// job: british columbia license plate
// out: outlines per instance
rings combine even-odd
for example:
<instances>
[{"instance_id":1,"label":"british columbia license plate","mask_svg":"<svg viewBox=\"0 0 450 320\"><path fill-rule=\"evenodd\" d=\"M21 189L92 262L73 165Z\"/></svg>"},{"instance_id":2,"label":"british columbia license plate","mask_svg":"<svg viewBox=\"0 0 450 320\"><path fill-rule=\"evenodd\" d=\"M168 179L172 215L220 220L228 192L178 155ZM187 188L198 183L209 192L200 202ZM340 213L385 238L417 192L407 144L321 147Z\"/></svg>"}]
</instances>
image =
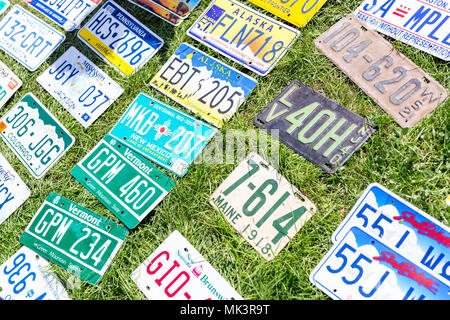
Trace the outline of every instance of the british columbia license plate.
<instances>
[{"instance_id":1,"label":"british columbia license plate","mask_svg":"<svg viewBox=\"0 0 450 320\"><path fill-rule=\"evenodd\" d=\"M42 178L47 171L53 166L74 143L75 139L43 105L33 94L28 93L0 119L0 135L5 143L9 146L24 165L36 179Z\"/></svg>"},{"instance_id":2,"label":"british columbia license plate","mask_svg":"<svg viewBox=\"0 0 450 320\"><path fill-rule=\"evenodd\" d=\"M358 228L353 226L339 242L332 247L315 268L310 275L310 281L333 299L346 300L364 300L368 299L375 300L448 300L449 286L443 283L391 248Z\"/></svg>"},{"instance_id":3,"label":"british columbia license plate","mask_svg":"<svg viewBox=\"0 0 450 320\"><path fill-rule=\"evenodd\" d=\"M16 91L21 87L22 83L21 79L10 70L4 63L0 61L0 109L3 107Z\"/></svg>"},{"instance_id":4,"label":"british columbia license plate","mask_svg":"<svg viewBox=\"0 0 450 320\"><path fill-rule=\"evenodd\" d=\"M369 27L430 54L446 61L450 61L450 22L449 18L450 8L450 2L438 0L396 0L392 1L380 0L364 0L354 13L354 14Z\"/></svg>"},{"instance_id":5,"label":"british columbia license plate","mask_svg":"<svg viewBox=\"0 0 450 320\"><path fill-rule=\"evenodd\" d=\"M49 262L38 254L26 247L21 247L18 251L0 266L0 300L70 300L70 299L64 287L59 280L56 275L49 270Z\"/></svg>"},{"instance_id":6,"label":"british columbia license plate","mask_svg":"<svg viewBox=\"0 0 450 320\"><path fill-rule=\"evenodd\" d=\"M217 129L178 110L158 100L141 92L111 131L112 136L126 145L140 153L151 160L181 177L185 175L190 164L203 149L211 138L215 135Z\"/></svg>"},{"instance_id":7,"label":"british columbia license plate","mask_svg":"<svg viewBox=\"0 0 450 320\"><path fill-rule=\"evenodd\" d=\"M194 24L188 31L188 35L233 60L243 65L247 68L263 76L267 75L274 66L283 56L294 42L299 34L299 31L265 16L250 8L234 0L213 0L210 5Z\"/></svg>"},{"instance_id":8,"label":"british columbia license plate","mask_svg":"<svg viewBox=\"0 0 450 320\"><path fill-rule=\"evenodd\" d=\"M33 15L18 5L14 5L11 9L3 18L0 22L0 48L13 57L31 71L35 71L48 57L65 39L65 35L61 33Z\"/></svg>"},{"instance_id":9,"label":"british columbia license plate","mask_svg":"<svg viewBox=\"0 0 450 320\"><path fill-rule=\"evenodd\" d=\"M0 15L4 13L3 12L7 11L6 10L10 4L11 3L7 0L0 0Z\"/></svg>"},{"instance_id":10,"label":"british columbia license plate","mask_svg":"<svg viewBox=\"0 0 450 320\"><path fill-rule=\"evenodd\" d=\"M105 218L55 193L51 193L39 209L20 238L20 242L49 260L67 270L71 270L83 280L93 285L97 283L104 274L126 238L128 231L125 227L117 225L111 220Z\"/></svg>"},{"instance_id":11,"label":"british columbia license plate","mask_svg":"<svg viewBox=\"0 0 450 320\"><path fill-rule=\"evenodd\" d=\"M108 1L103 5L78 33L78 37L104 59L109 62L114 66L125 76L129 76L144 65L163 45L164 41L113 1Z\"/></svg>"},{"instance_id":12,"label":"british columbia license plate","mask_svg":"<svg viewBox=\"0 0 450 320\"><path fill-rule=\"evenodd\" d=\"M147 298L151 300L242 300L242 298L230 285L182 235L178 231L174 231L169 236L131 275L132 279Z\"/></svg>"},{"instance_id":13,"label":"british columbia license plate","mask_svg":"<svg viewBox=\"0 0 450 320\"><path fill-rule=\"evenodd\" d=\"M350 14L346 16L315 40L315 45L382 108L402 127L411 128L433 110L447 99L449 93L440 84L411 61L399 52L386 40L375 31L367 29L354 15Z\"/></svg>"},{"instance_id":14,"label":"british columbia license plate","mask_svg":"<svg viewBox=\"0 0 450 320\"><path fill-rule=\"evenodd\" d=\"M198 113L206 120L221 128L225 121L229 120L243 103L248 96L257 84L256 80L242 73L215 59L201 51L189 45L184 43L176 51L151 81L151 85L160 91L194 112Z\"/></svg>"},{"instance_id":15,"label":"british columbia license plate","mask_svg":"<svg viewBox=\"0 0 450 320\"><path fill-rule=\"evenodd\" d=\"M67 110L74 116L76 120L86 128L98 119L106 110L123 92L123 88L119 85L105 73L74 47L72 46L61 56L42 74L37 79L38 83L45 89Z\"/></svg>"},{"instance_id":16,"label":"british columbia license plate","mask_svg":"<svg viewBox=\"0 0 450 320\"><path fill-rule=\"evenodd\" d=\"M132 3L146 10L154 15L175 26L177 26L183 22L183 19L172 12L150 0L128 0Z\"/></svg>"},{"instance_id":17,"label":"british columbia license plate","mask_svg":"<svg viewBox=\"0 0 450 320\"><path fill-rule=\"evenodd\" d=\"M369 121L329 99L299 81L295 80L253 120L255 125L270 132L275 130L282 142L301 155L327 172L332 173L345 163L348 159L376 130L376 126Z\"/></svg>"},{"instance_id":18,"label":"british columbia license plate","mask_svg":"<svg viewBox=\"0 0 450 320\"><path fill-rule=\"evenodd\" d=\"M72 169L71 174L93 194L118 218L130 229L136 227L165 197L176 183L160 171L142 156L107 134L92 151L88 154Z\"/></svg>"},{"instance_id":19,"label":"british columbia license plate","mask_svg":"<svg viewBox=\"0 0 450 320\"><path fill-rule=\"evenodd\" d=\"M230 223L247 241L256 250L267 260L271 260L280 252L311 217L316 211L314 204L303 195L260 156L256 153L252 153L241 162L212 195L210 201L211 205L221 212Z\"/></svg>"}]
</instances>

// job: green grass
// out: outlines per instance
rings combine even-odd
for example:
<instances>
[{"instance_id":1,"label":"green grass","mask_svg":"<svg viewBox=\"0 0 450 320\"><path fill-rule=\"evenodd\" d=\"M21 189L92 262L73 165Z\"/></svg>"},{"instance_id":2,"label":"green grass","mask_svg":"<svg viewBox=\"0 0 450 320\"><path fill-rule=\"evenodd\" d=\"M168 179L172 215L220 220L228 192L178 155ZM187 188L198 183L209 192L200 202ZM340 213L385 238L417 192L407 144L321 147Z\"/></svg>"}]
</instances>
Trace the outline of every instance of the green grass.
<instances>
[{"instance_id":1,"label":"green grass","mask_svg":"<svg viewBox=\"0 0 450 320\"><path fill-rule=\"evenodd\" d=\"M444 223L449 224L449 207L444 203L449 191L448 161L449 101L442 105L412 129L402 129L356 85L315 48L313 40L344 16L353 11L362 0L329 0L307 26L301 30L301 34L294 46L268 76L263 77L244 71L258 79L259 84L245 104L223 129L255 129L252 120L291 80L298 79L336 102L374 122L380 129L353 155L341 170L334 174L327 174L282 144L280 152L280 172L317 205L318 212L298 233L284 250L271 262L266 262L232 227L225 219L208 204L207 199L236 165L200 164L193 165L184 178L174 178L178 184L165 200L130 234L100 283L94 286L83 283L80 289L68 290L71 299L145 299L129 276L133 270L148 257L173 230L179 230L193 245L245 299L329 299L308 281L309 274L322 257L332 247L330 236L370 182L378 182ZM33 92L76 138L75 144L43 179L35 180L4 143L0 140L0 150L32 190L31 196L25 204L0 226L0 264L21 247L19 237L50 192L56 192L94 211L119 223L116 218L70 175L70 170L114 125L138 93L143 91L182 110L186 110L150 87L147 82L160 68L182 42L187 42L240 70L245 69L189 38L185 33L210 2L204 0L191 16L178 27L173 27L126 1L117 1L165 40L165 45L142 69L129 78L122 78L119 74L76 38L76 32L67 33L65 41L38 70L32 73L1 51L0 57L24 82L22 88L0 112L0 117L28 92ZM124 94L96 122L86 130L34 80L71 45L75 46L119 83L125 90ZM407 45L389 38L396 48L449 90L449 64ZM70 276L67 272L55 265L54 269L63 282ZM261 12L265 12L247 1L242 1ZM24 1L14 0L12 4L19 3L26 8ZM29 11L49 21L28 6Z\"/></svg>"}]
</instances>

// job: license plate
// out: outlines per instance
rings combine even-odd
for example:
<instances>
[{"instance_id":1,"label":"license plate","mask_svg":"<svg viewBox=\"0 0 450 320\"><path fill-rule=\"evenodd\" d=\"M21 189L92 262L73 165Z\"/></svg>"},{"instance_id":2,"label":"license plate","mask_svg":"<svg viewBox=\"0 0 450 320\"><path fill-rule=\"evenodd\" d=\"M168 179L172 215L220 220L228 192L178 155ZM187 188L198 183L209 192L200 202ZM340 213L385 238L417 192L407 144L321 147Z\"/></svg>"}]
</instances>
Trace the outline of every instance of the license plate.
<instances>
[{"instance_id":1,"label":"license plate","mask_svg":"<svg viewBox=\"0 0 450 320\"><path fill-rule=\"evenodd\" d=\"M0 61L0 109L3 107L16 91L22 86L22 82L19 77L12 72L4 63Z\"/></svg>"},{"instance_id":2,"label":"license plate","mask_svg":"<svg viewBox=\"0 0 450 320\"><path fill-rule=\"evenodd\" d=\"M178 231L174 231L169 236L131 275L132 279L143 293L150 300L168 300L172 299L179 300L242 300L242 298L230 285Z\"/></svg>"},{"instance_id":3,"label":"license plate","mask_svg":"<svg viewBox=\"0 0 450 320\"><path fill-rule=\"evenodd\" d=\"M230 223L259 254L269 261L273 259L289 242L295 235L312 216L316 211L315 205L302 194L261 157L257 153L252 153L244 159L212 195L210 201L211 205L221 212Z\"/></svg>"},{"instance_id":4,"label":"license plate","mask_svg":"<svg viewBox=\"0 0 450 320\"><path fill-rule=\"evenodd\" d=\"M45 23L18 5L15 5L3 18L0 22L0 48L13 57L31 71L35 71L64 40L66 36Z\"/></svg>"},{"instance_id":5,"label":"license plate","mask_svg":"<svg viewBox=\"0 0 450 320\"><path fill-rule=\"evenodd\" d=\"M177 26L183 22L182 18L178 16L157 4L149 0L128 0L132 3L142 8L156 16L164 20L172 25Z\"/></svg>"},{"instance_id":6,"label":"license plate","mask_svg":"<svg viewBox=\"0 0 450 320\"><path fill-rule=\"evenodd\" d=\"M450 21L447 17L450 12L450 4L448 1L400 0L392 1L387 5L382 1L365 0L356 10L354 14L369 27L430 54L446 61L450 61Z\"/></svg>"},{"instance_id":7,"label":"license plate","mask_svg":"<svg viewBox=\"0 0 450 320\"><path fill-rule=\"evenodd\" d=\"M165 0L149 0L165 8L183 19L187 18L190 14L200 2L200 0L190 0L186 1L178 0L173 0L169 1Z\"/></svg>"},{"instance_id":8,"label":"license plate","mask_svg":"<svg viewBox=\"0 0 450 320\"><path fill-rule=\"evenodd\" d=\"M0 15L4 13L10 4L11 3L7 0L0 0Z\"/></svg>"},{"instance_id":9,"label":"license plate","mask_svg":"<svg viewBox=\"0 0 450 320\"><path fill-rule=\"evenodd\" d=\"M215 59L201 51L187 44L182 44L154 77L151 81L151 85L160 91L192 111L197 112L206 120L218 127L222 127L225 121L229 120L236 112L257 84L256 80L242 73Z\"/></svg>"},{"instance_id":10,"label":"license plate","mask_svg":"<svg viewBox=\"0 0 450 320\"><path fill-rule=\"evenodd\" d=\"M411 128L433 110L447 99L449 93L440 84L411 61L399 52L386 40L373 30L369 30L351 13L329 29L315 40L315 45L382 108L402 127Z\"/></svg>"},{"instance_id":11,"label":"license plate","mask_svg":"<svg viewBox=\"0 0 450 320\"><path fill-rule=\"evenodd\" d=\"M42 205L20 238L20 242L49 260L67 270L78 270L77 274L82 280L94 285L99 282L120 248L129 231L124 227L117 225L112 221L101 216L55 193L51 193Z\"/></svg>"},{"instance_id":12,"label":"license plate","mask_svg":"<svg viewBox=\"0 0 450 320\"><path fill-rule=\"evenodd\" d=\"M130 229L134 228L161 202L174 186L174 182L143 157L108 135L72 169L71 174L94 195L118 218Z\"/></svg>"},{"instance_id":13,"label":"license plate","mask_svg":"<svg viewBox=\"0 0 450 320\"><path fill-rule=\"evenodd\" d=\"M188 35L251 70L262 76L266 76L294 42L299 34L299 31L265 16L250 8L236 1L230 0L214 0L206 10L188 31Z\"/></svg>"},{"instance_id":14,"label":"license plate","mask_svg":"<svg viewBox=\"0 0 450 320\"><path fill-rule=\"evenodd\" d=\"M118 69L122 75L129 76L144 65L163 45L164 41L113 1L108 1L103 5L82 29L78 33L79 38L100 56Z\"/></svg>"},{"instance_id":15,"label":"license plate","mask_svg":"<svg viewBox=\"0 0 450 320\"><path fill-rule=\"evenodd\" d=\"M416 300L448 300L449 287L419 267L413 262L405 258L394 250L356 227L352 227L339 243L335 244L319 263L310 275L310 281L333 299L345 300Z\"/></svg>"},{"instance_id":16,"label":"license plate","mask_svg":"<svg viewBox=\"0 0 450 320\"><path fill-rule=\"evenodd\" d=\"M254 119L254 125L269 131L276 130L281 141L311 162L319 166L328 173L332 173L345 163L348 159L376 130L376 126L362 117L327 98L299 81L294 80L289 86Z\"/></svg>"},{"instance_id":17,"label":"license plate","mask_svg":"<svg viewBox=\"0 0 450 320\"><path fill-rule=\"evenodd\" d=\"M141 92L111 131L112 136L126 145L140 153L151 160L181 177L185 175L190 164L203 149L218 130L203 122L192 117L158 100Z\"/></svg>"},{"instance_id":18,"label":"license plate","mask_svg":"<svg viewBox=\"0 0 450 320\"><path fill-rule=\"evenodd\" d=\"M98 119L106 110L123 92L123 88L119 85L105 73L74 47L70 47L65 53L52 64L53 65L37 78L38 83L45 89L67 110L74 116L76 120L86 128Z\"/></svg>"},{"instance_id":19,"label":"license plate","mask_svg":"<svg viewBox=\"0 0 450 320\"><path fill-rule=\"evenodd\" d=\"M43 105L33 94L28 93L0 119L0 135L5 143L9 146L24 165L36 179L42 178L45 174L63 155L74 143L75 139L70 133Z\"/></svg>"},{"instance_id":20,"label":"license plate","mask_svg":"<svg viewBox=\"0 0 450 320\"><path fill-rule=\"evenodd\" d=\"M0 300L70 300L70 299L65 289L55 274L50 271L49 262L41 256L26 247L21 247L18 251L0 266Z\"/></svg>"}]
</instances>

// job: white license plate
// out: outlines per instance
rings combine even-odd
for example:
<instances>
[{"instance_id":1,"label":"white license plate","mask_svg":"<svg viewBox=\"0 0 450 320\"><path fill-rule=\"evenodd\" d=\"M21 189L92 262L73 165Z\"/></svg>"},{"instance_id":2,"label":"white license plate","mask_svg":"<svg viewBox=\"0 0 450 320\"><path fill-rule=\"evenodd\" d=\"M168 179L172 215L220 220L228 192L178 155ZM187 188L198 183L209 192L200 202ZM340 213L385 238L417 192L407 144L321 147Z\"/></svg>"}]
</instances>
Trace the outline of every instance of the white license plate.
<instances>
[{"instance_id":1,"label":"white license plate","mask_svg":"<svg viewBox=\"0 0 450 320\"><path fill-rule=\"evenodd\" d=\"M22 82L19 77L12 72L4 63L0 61L0 109L3 107L16 91L22 86Z\"/></svg>"}]
</instances>

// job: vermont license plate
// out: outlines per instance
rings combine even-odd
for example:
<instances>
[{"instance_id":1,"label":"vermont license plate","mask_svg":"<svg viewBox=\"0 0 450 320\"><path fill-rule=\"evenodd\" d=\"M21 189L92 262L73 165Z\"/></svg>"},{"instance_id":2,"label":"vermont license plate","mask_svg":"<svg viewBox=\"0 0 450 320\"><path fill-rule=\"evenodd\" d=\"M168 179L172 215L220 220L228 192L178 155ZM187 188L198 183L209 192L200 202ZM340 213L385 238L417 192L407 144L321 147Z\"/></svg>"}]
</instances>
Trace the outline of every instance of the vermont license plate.
<instances>
[{"instance_id":1,"label":"vermont license plate","mask_svg":"<svg viewBox=\"0 0 450 320\"><path fill-rule=\"evenodd\" d=\"M185 175L190 164L203 149L217 131L215 128L145 94L141 93L134 101L111 131L111 135L129 147L137 151L151 160L181 177Z\"/></svg>"},{"instance_id":2,"label":"vermont license plate","mask_svg":"<svg viewBox=\"0 0 450 320\"><path fill-rule=\"evenodd\" d=\"M0 0L0 15L4 13L3 12L7 11L6 10L10 4L11 3L7 0Z\"/></svg>"},{"instance_id":3,"label":"vermont license plate","mask_svg":"<svg viewBox=\"0 0 450 320\"><path fill-rule=\"evenodd\" d=\"M253 120L255 125L268 131L276 130L282 142L301 155L327 172L332 173L345 163L348 159L376 130L376 126L357 114L332 101L299 81L295 80Z\"/></svg>"},{"instance_id":4,"label":"vermont license plate","mask_svg":"<svg viewBox=\"0 0 450 320\"><path fill-rule=\"evenodd\" d=\"M150 0L128 0L132 3L146 10L156 16L175 26L178 26L183 20L183 19L172 12Z\"/></svg>"},{"instance_id":5,"label":"vermont license plate","mask_svg":"<svg viewBox=\"0 0 450 320\"><path fill-rule=\"evenodd\" d=\"M45 89L86 128L98 119L106 110L123 92L123 88L119 85L74 47L72 46L61 56L41 75L37 79L41 86Z\"/></svg>"},{"instance_id":6,"label":"vermont license plate","mask_svg":"<svg viewBox=\"0 0 450 320\"><path fill-rule=\"evenodd\" d=\"M0 119L0 135L4 141L14 152L24 165L36 179L43 177L46 172L53 166L74 143L75 139L43 105L33 94L28 93Z\"/></svg>"},{"instance_id":7,"label":"vermont license plate","mask_svg":"<svg viewBox=\"0 0 450 320\"><path fill-rule=\"evenodd\" d=\"M82 280L94 285L99 281L111 263L128 234L128 230L124 227L117 225L113 222L55 193L51 193L42 205L20 238L20 242L38 253L44 257L67 270L76 270Z\"/></svg>"},{"instance_id":8,"label":"vermont license plate","mask_svg":"<svg viewBox=\"0 0 450 320\"><path fill-rule=\"evenodd\" d=\"M257 81L250 77L213 58L201 51L187 44L182 44L154 77L151 81L151 85L187 108L199 114L205 119L218 127L222 127L225 121L229 120L243 103L248 96L257 84Z\"/></svg>"},{"instance_id":9,"label":"vermont license plate","mask_svg":"<svg viewBox=\"0 0 450 320\"><path fill-rule=\"evenodd\" d=\"M36 70L48 57L65 39L65 35L59 32L25 10L20 5L15 5L3 18L0 22L0 48L13 57L31 71Z\"/></svg>"},{"instance_id":10,"label":"vermont license plate","mask_svg":"<svg viewBox=\"0 0 450 320\"><path fill-rule=\"evenodd\" d=\"M3 107L16 91L22 86L22 82L19 77L14 74L4 63L0 61L0 109Z\"/></svg>"},{"instance_id":11,"label":"vermont license plate","mask_svg":"<svg viewBox=\"0 0 450 320\"><path fill-rule=\"evenodd\" d=\"M440 84L398 51L386 40L373 30L369 30L351 13L329 29L315 40L315 44L320 50L364 91L402 127L411 128L433 110L447 99L449 93Z\"/></svg>"},{"instance_id":12,"label":"vermont license plate","mask_svg":"<svg viewBox=\"0 0 450 320\"><path fill-rule=\"evenodd\" d=\"M319 263L310 275L310 281L333 299L345 300L408 300L448 300L449 286L443 283L391 248L374 238L357 227L352 227L339 243L335 244Z\"/></svg>"},{"instance_id":13,"label":"vermont license plate","mask_svg":"<svg viewBox=\"0 0 450 320\"><path fill-rule=\"evenodd\" d=\"M247 68L263 76L267 75L294 42L299 34L298 30L296 30L275 20L265 16L252 9L233 0L213 0L211 4L188 31L188 35L233 60L243 65Z\"/></svg>"},{"instance_id":14,"label":"vermont license plate","mask_svg":"<svg viewBox=\"0 0 450 320\"><path fill-rule=\"evenodd\" d=\"M314 204L303 195L260 156L254 152L245 158L212 195L210 201L211 205L221 212L236 230L267 260L271 260L281 251L312 216L316 210Z\"/></svg>"},{"instance_id":15,"label":"vermont license plate","mask_svg":"<svg viewBox=\"0 0 450 320\"><path fill-rule=\"evenodd\" d=\"M174 182L160 171L142 156L108 135L72 169L71 174L92 193L117 217L130 229L136 227L164 198L172 189Z\"/></svg>"},{"instance_id":16,"label":"vermont license plate","mask_svg":"<svg viewBox=\"0 0 450 320\"><path fill-rule=\"evenodd\" d=\"M144 65L163 45L164 41L113 1L108 1L102 6L82 29L78 33L78 37L86 44L94 50L97 54L117 68L123 76L129 76Z\"/></svg>"},{"instance_id":17,"label":"vermont license plate","mask_svg":"<svg viewBox=\"0 0 450 320\"><path fill-rule=\"evenodd\" d=\"M242 298L230 285L203 257L178 231L174 231L169 236L131 275L132 279L148 299L153 300L242 300Z\"/></svg>"}]
</instances>

